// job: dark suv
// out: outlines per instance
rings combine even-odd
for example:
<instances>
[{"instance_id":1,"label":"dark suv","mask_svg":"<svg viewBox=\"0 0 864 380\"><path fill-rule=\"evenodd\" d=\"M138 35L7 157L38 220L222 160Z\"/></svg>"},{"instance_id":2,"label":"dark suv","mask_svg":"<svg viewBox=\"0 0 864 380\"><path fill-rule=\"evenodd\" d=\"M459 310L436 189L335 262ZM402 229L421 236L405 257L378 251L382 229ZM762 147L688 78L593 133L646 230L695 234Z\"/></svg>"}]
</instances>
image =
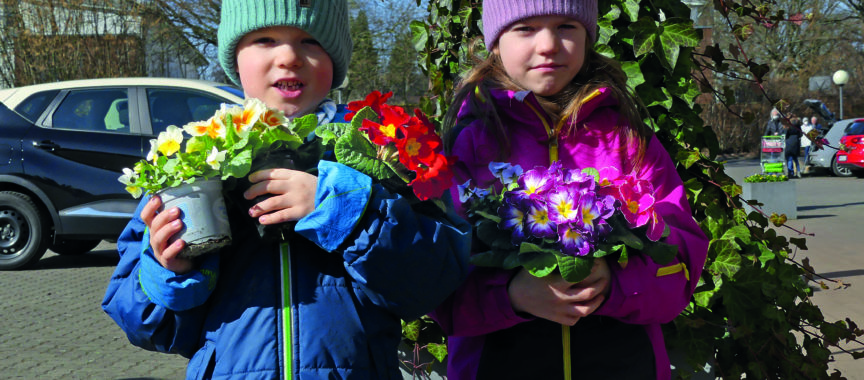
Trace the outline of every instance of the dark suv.
<instances>
[{"instance_id":1,"label":"dark suv","mask_svg":"<svg viewBox=\"0 0 864 380\"><path fill-rule=\"evenodd\" d=\"M171 124L181 126L191 121L208 119L222 103L242 103L242 92L225 84L193 80L146 78L130 78L63 82L0 90L0 216L0 270L22 268L35 264L49 248L59 254L80 254L91 250L103 240L115 241L138 204L118 181L124 167L130 167L150 150L149 140Z\"/></svg>"}]
</instances>

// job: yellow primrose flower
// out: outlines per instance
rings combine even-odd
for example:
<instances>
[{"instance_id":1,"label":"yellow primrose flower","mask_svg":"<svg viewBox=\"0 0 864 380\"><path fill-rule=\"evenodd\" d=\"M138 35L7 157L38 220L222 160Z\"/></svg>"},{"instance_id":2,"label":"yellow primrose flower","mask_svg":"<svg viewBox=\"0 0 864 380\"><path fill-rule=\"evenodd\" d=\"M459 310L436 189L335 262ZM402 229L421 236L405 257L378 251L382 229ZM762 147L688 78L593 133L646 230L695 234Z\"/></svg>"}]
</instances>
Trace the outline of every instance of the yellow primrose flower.
<instances>
[{"instance_id":1,"label":"yellow primrose flower","mask_svg":"<svg viewBox=\"0 0 864 380\"><path fill-rule=\"evenodd\" d=\"M205 121L196 121L186 124L182 129L192 136L202 136L206 135L213 139L224 138L226 133L225 125L222 123L222 119L217 117L212 117Z\"/></svg>"},{"instance_id":2,"label":"yellow primrose flower","mask_svg":"<svg viewBox=\"0 0 864 380\"><path fill-rule=\"evenodd\" d=\"M205 161L209 166L215 170L220 170L221 162L225 161L226 151L220 151L214 146L211 151L208 155Z\"/></svg>"},{"instance_id":3,"label":"yellow primrose flower","mask_svg":"<svg viewBox=\"0 0 864 380\"><path fill-rule=\"evenodd\" d=\"M158 151L167 157L172 155L179 151L183 138L182 131L184 130L172 125L167 127L166 131L159 134L156 143Z\"/></svg>"}]
</instances>

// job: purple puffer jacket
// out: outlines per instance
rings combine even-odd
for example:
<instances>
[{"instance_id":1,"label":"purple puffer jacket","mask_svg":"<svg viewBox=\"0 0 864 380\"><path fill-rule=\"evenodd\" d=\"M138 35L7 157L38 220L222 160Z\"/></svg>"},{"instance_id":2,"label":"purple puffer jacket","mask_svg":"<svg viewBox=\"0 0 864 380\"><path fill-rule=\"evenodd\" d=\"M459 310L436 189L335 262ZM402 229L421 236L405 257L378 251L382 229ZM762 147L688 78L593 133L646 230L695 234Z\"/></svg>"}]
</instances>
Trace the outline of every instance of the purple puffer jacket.
<instances>
[{"instance_id":1,"label":"purple puffer jacket","mask_svg":"<svg viewBox=\"0 0 864 380\"><path fill-rule=\"evenodd\" d=\"M708 240L692 217L682 182L670 157L656 137L652 135L638 172L632 167L638 152L635 147L626 147L624 138L615 127L621 121L615 109L617 100L602 88L594 93L583 105L576 122L580 126L573 135L558 138L559 159L565 167L573 169L615 167L623 174L634 172L639 178L650 181L655 189L656 209L672 231L664 241L678 246L678 255L672 263L662 267L643 255L631 256L626 269L610 264L612 276L609 297L594 314L616 318L624 323L644 325L654 351L657 380L671 378L670 365L660 325L671 321L687 306L699 279L707 254ZM475 379L485 335L530 320L513 312L506 286L516 271L484 268L473 270L466 281L433 315L448 335L449 349L448 377L454 380ZM509 162L522 166L525 170L550 164L550 138L541 116L547 125L555 125L545 114L536 111L542 109L531 93L493 90L492 95L502 121L507 128L512 147ZM455 182L461 184L469 179L480 188L489 187L495 180L488 168L488 162L497 160L498 149L490 130L476 120L459 132L452 153L458 157ZM462 119L473 113L465 103L457 118Z\"/></svg>"}]
</instances>

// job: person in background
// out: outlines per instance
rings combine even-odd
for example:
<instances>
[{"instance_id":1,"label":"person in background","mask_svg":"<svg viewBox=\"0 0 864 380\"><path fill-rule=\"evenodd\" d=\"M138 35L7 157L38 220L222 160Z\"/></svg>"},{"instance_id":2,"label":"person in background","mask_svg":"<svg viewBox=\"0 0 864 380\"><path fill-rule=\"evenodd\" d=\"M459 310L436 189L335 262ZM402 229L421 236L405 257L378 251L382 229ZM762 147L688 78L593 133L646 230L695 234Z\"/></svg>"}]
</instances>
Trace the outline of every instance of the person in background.
<instances>
[{"instance_id":1,"label":"person in background","mask_svg":"<svg viewBox=\"0 0 864 380\"><path fill-rule=\"evenodd\" d=\"M781 135L784 131L779 111L776 108L772 109L770 114L770 118L763 133L763 136L772 136Z\"/></svg>"},{"instance_id":2,"label":"person in background","mask_svg":"<svg viewBox=\"0 0 864 380\"><path fill-rule=\"evenodd\" d=\"M802 123L800 118L794 117L789 120L789 124L785 123L783 125L785 132L785 147L784 154L787 165L787 176L790 178L800 178L800 166L798 158L800 154L801 146L802 129L801 128Z\"/></svg>"},{"instance_id":3,"label":"person in background","mask_svg":"<svg viewBox=\"0 0 864 380\"><path fill-rule=\"evenodd\" d=\"M814 129L814 127L811 123L811 119L804 117L801 127L802 136L801 139L801 145L803 148L803 158L802 156L803 168L802 173L805 174L809 172L809 167L808 160L812 142L807 136L810 131Z\"/></svg>"}]
</instances>

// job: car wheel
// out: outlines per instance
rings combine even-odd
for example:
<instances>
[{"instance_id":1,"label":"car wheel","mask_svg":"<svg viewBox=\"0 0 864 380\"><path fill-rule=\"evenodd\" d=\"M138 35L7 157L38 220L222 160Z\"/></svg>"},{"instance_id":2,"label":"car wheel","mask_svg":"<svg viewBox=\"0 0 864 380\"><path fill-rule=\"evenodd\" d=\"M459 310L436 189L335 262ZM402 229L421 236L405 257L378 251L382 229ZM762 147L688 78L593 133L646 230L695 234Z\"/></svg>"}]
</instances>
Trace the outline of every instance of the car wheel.
<instances>
[{"instance_id":1,"label":"car wheel","mask_svg":"<svg viewBox=\"0 0 864 380\"><path fill-rule=\"evenodd\" d=\"M34 265L44 254L47 249L48 244L46 231L48 226L45 219L29 196L17 192L3 191L0 195L0 270L19 269Z\"/></svg>"},{"instance_id":2,"label":"car wheel","mask_svg":"<svg viewBox=\"0 0 864 380\"><path fill-rule=\"evenodd\" d=\"M50 250L60 255L78 255L86 253L90 251L100 244L102 240L76 240L58 239L48 247Z\"/></svg>"},{"instance_id":3,"label":"car wheel","mask_svg":"<svg viewBox=\"0 0 864 380\"><path fill-rule=\"evenodd\" d=\"M847 167L838 165L836 156L832 157L831 166L831 170L834 175L840 177L849 177L853 174L851 169Z\"/></svg>"}]
</instances>

